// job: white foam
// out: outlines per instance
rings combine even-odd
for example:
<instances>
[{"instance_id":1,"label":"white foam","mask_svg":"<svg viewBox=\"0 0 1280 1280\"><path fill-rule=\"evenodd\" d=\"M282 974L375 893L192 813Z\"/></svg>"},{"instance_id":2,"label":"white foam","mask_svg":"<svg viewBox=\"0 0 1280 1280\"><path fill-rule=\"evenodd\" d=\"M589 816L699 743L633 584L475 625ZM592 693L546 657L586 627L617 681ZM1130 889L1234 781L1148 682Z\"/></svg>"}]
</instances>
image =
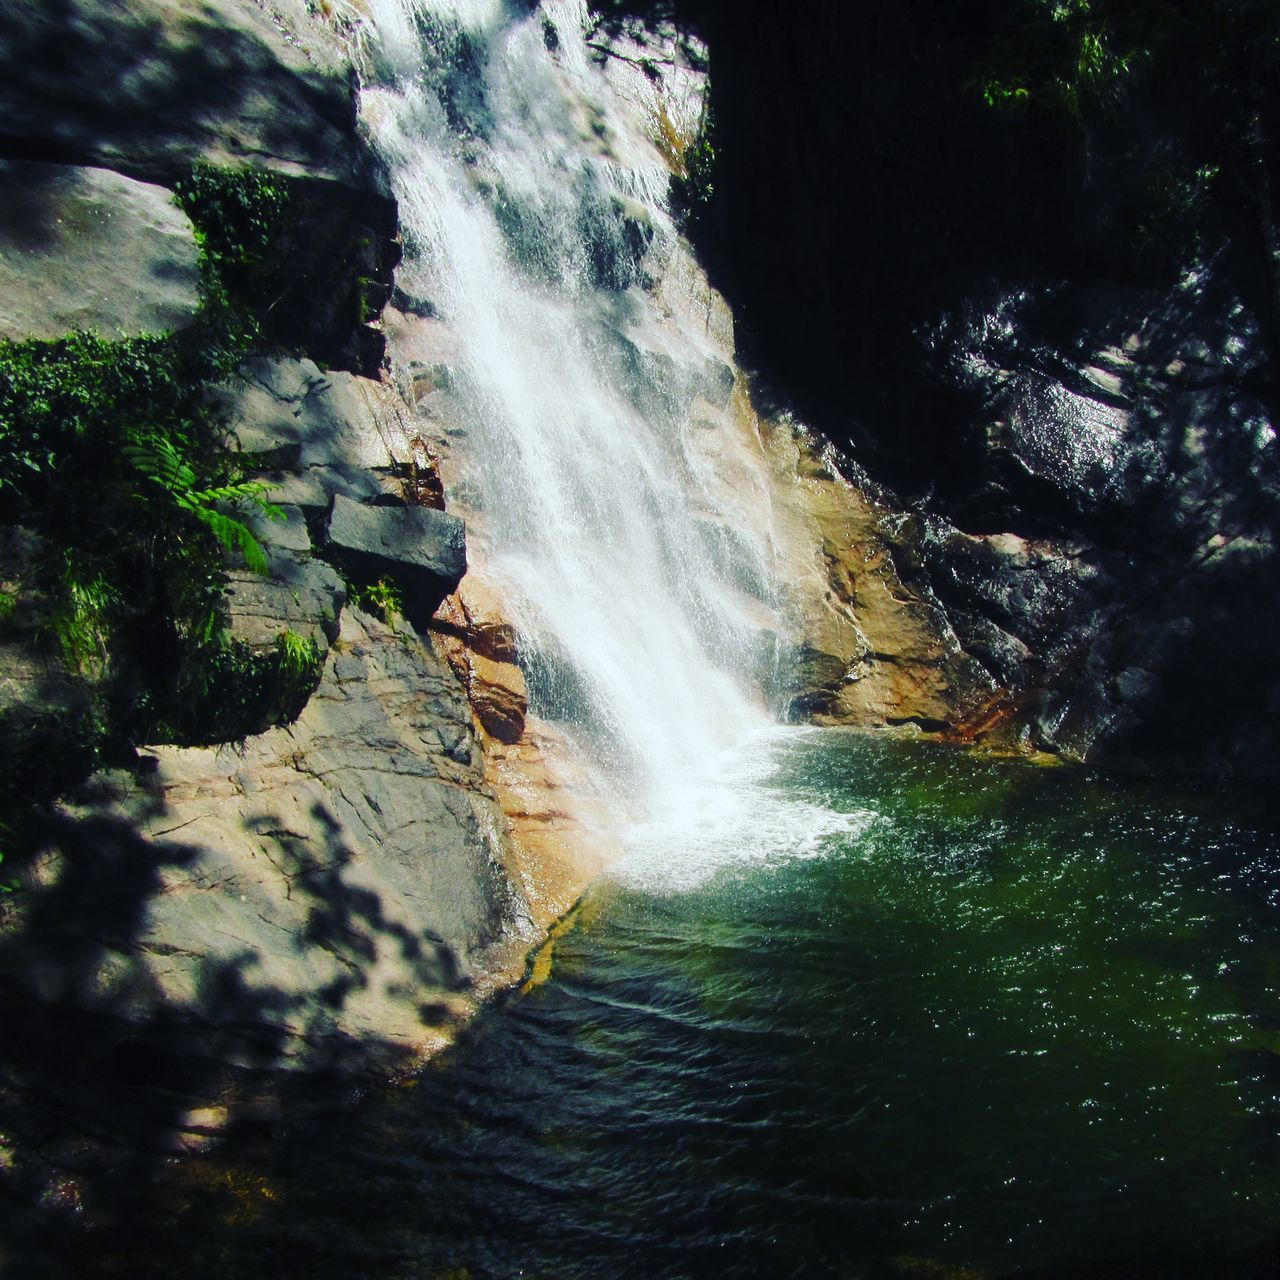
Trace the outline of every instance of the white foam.
<instances>
[{"instance_id":1,"label":"white foam","mask_svg":"<svg viewBox=\"0 0 1280 1280\"><path fill-rule=\"evenodd\" d=\"M662 805L652 819L632 829L626 840L626 853L608 874L613 881L652 893L685 892L699 888L720 875L767 864L825 857L866 830L879 816L867 808L841 812L788 792L774 783L785 749L806 730L778 729L757 736L742 747L717 759L704 777L694 779Z\"/></svg>"},{"instance_id":2,"label":"white foam","mask_svg":"<svg viewBox=\"0 0 1280 1280\"><path fill-rule=\"evenodd\" d=\"M550 49L540 17L493 16L493 0L377 0L371 7L396 83L365 92L365 117L391 167L409 248L398 278L408 292L430 300L457 345L449 389L453 425L466 428L460 488L472 494L471 537L483 537L486 563L515 586L506 603L532 667L570 673L535 688L539 713L594 729L603 760L634 779L634 789L665 797L723 747L741 741L768 721L752 684L768 635L757 616L758 600L776 594L769 537L715 539L716 529L754 529L761 519L759 484L712 490L698 471L696 444L703 432L688 412L708 378L704 325L672 337L665 352L650 352L644 341L668 321L657 300L641 288L609 290L596 279L600 262L627 261L627 236L651 232L655 264L673 249L675 231L665 205L665 170L633 101L617 94L611 74L586 55L584 0L555 0L548 10L560 34ZM425 19L465 26L478 80L466 100L483 127L461 136L451 115L458 108L433 63Z\"/></svg>"}]
</instances>

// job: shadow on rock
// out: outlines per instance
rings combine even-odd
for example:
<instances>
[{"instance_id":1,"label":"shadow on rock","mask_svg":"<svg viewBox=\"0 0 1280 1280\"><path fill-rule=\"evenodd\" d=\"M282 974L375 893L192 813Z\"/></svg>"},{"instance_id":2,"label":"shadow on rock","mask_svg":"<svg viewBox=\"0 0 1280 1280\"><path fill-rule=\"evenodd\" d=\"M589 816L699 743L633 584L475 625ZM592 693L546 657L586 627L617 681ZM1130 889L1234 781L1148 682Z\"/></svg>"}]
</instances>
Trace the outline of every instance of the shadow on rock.
<instances>
[{"instance_id":1,"label":"shadow on rock","mask_svg":"<svg viewBox=\"0 0 1280 1280\"><path fill-rule=\"evenodd\" d=\"M329 834L322 847L297 849L287 894L306 926L271 954L243 925L246 916L218 900L239 897L236 885L201 878L202 848L174 838L146 839L133 819L57 814L49 819L45 852L0 926L0 987L4 994L5 1049L0 1074L0 1270L15 1277L89 1274L108 1262L113 1243L146 1234L146 1201L176 1155L200 1151L224 1134L270 1141L297 1121L350 1101L359 1090L413 1063L405 1038L351 1032L379 1024L377 1004L396 983L423 1023L457 1018L453 994L469 985L456 955L442 940L394 920L377 893L347 881L352 854L332 813L312 813ZM159 940L152 921L157 902L177 891L198 897L209 928L197 951ZM156 803L149 816L163 824L166 807Z\"/></svg>"}]
</instances>

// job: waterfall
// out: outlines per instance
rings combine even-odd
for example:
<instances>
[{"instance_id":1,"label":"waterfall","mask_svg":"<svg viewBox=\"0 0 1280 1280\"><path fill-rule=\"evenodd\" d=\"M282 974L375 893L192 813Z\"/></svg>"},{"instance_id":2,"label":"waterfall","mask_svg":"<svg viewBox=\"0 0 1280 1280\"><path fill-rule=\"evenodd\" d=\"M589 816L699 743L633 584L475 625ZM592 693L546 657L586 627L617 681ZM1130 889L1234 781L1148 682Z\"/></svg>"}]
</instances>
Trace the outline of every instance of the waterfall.
<instances>
[{"instance_id":1,"label":"waterfall","mask_svg":"<svg viewBox=\"0 0 1280 1280\"><path fill-rule=\"evenodd\" d=\"M756 677L771 646L772 550L756 492L727 492L700 442L694 405L728 402L735 374L702 327L679 324L658 297L654 281L684 253L667 204L668 173L641 103L622 94L584 41L589 15L582 0L549 0L540 7L494 0L374 0L370 69L363 95L363 113L392 172L407 252L397 279L418 310L448 332L451 345L441 395L462 463L450 501L467 519L474 564L502 587L506 611L519 631L534 712L575 726L599 757L637 793L670 793L770 722Z\"/></svg>"}]
</instances>

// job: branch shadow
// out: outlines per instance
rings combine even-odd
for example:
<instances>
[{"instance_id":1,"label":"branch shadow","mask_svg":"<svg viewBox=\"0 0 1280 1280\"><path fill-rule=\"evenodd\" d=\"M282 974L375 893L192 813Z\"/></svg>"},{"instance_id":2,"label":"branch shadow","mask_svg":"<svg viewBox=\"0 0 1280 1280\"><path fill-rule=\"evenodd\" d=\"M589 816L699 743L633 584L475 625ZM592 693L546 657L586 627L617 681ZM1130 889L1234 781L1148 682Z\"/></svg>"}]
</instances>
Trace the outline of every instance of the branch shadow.
<instances>
[{"instance_id":1,"label":"branch shadow","mask_svg":"<svg viewBox=\"0 0 1280 1280\"><path fill-rule=\"evenodd\" d=\"M298 1124L352 1103L362 1092L417 1064L410 1045L343 1021L354 998L385 981L379 958L393 953L403 1000L415 1001L425 1034L456 1018L450 997L471 985L456 954L442 939L393 918L379 894L351 880L352 855L336 817L318 802L310 814L325 832L322 849L282 838L287 900L305 923L267 956L250 933L243 945L205 951L196 939L189 950L151 931L156 900L175 892L198 896L197 912L215 913L235 886L208 881L200 847L175 838L146 839L134 817L58 812L48 816L31 886L0 923L0 996L4 1011L4 1048L0 1063L0 1271L13 1277L103 1274L117 1245L129 1252L151 1227L148 1205L176 1157L205 1151L223 1139L272 1143ZM263 813L243 819L246 841L269 825L284 828L277 814ZM145 810L149 823L165 817L166 806L159 798ZM339 975L320 984L313 975L336 960Z\"/></svg>"},{"instance_id":2,"label":"branch shadow","mask_svg":"<svg viewBox=\"0 0 1280 1280\"><path fill-rule=\"evenodd\" d=\"M79 163L105 163L146 181L177 177L202 147L215 140L247 154L263 153L314 165L355 154L342 137L352 129L354 107L348 84L308 69L285 67L248 23L233 11L216 21L193 10L178 19L161 19L159 7L85 5L72 0L13 0L0 23L0 153L11 157ZM229 122L246 121L236 131Z\"/></svg>"}]
</instances>

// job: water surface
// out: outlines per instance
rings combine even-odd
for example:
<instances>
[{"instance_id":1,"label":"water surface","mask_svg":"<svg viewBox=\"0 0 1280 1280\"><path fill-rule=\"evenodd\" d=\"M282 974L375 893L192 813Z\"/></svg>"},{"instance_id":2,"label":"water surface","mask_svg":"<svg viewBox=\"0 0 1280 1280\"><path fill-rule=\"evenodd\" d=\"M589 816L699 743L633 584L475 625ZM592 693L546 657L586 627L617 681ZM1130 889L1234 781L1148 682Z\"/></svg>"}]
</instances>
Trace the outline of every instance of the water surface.
<instances>
[{"instance_id":1,"label":"water surface","mask_svg":"<svg viewBox=\"0 0 1280 1280\"><path fill-rule=\"evenodd\" d=\"M419 1078L253 1165L224 1156L209 1189L169 1203L161 1216L188 1265L214 1276L452 1277L953 1276L972 1274L1263 1275L1280 1204L1280 1037L1278 1026L1280 847L1214 804L1070 772L838 732L790 731L758 741L722 787L695 788L634 841L634 856L591 892L555 948L551 978L484 1015L452 1052Z\"/></svg>"}]
</instances>

